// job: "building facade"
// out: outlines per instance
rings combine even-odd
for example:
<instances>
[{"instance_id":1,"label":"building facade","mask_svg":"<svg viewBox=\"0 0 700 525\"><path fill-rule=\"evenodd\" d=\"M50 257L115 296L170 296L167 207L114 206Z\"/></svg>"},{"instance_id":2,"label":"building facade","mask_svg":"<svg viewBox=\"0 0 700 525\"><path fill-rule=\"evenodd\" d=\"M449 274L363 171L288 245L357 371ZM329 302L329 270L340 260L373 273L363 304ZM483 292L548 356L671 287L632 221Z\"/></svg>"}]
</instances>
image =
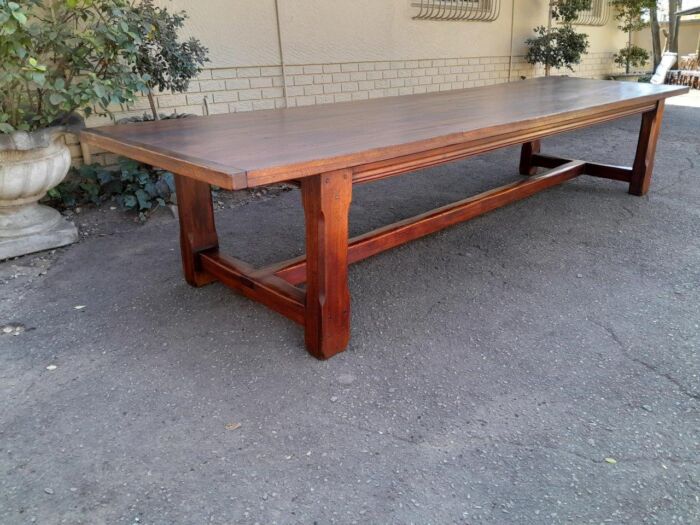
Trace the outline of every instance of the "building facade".
<instances>
[{"instance_id":1,"label":"building facade","mask_svg":"<svg viewBox=\"0 0 700 525\"><path fill-rule=\"evenodd\" d=\"M525 39L532 35L534 27L547 24L549 1L543 0L156 0L160 4L174 10L185 10L190 15L183 35L199 38L210 49L210 63L184 94L159 93L155 98L161 113L215 114L341 102L489 85L542 75L544 71L525 62ZM612 56L625 42L625 35L620 32L605 0L595 0L593 9L579 29L589 35L590 49L574 72L564 71L554 73L591 77L603 77L616 71ZM72 147L76 162L81 162L83 155L90 162L110 163L115 159L102 151L86 152L73 138ZM116 118L142 114L149 109L147 99L140 99L131 108L115 108ZM104 125L110 123L106 118L92 117L88 125ZM488 20L459 20L469 16Z\"/></svg>"}]
</instances>

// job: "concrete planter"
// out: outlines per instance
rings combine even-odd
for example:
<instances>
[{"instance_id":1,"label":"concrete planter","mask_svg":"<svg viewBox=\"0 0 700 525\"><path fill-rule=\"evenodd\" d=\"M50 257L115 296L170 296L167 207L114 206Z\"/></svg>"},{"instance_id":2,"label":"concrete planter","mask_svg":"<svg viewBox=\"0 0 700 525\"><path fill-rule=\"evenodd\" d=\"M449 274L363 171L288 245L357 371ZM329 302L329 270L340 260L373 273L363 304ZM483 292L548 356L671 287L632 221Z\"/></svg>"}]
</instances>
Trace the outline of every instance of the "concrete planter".
<instances>
[{"instance_id":1,"label":"concrete planter","mask_svg":"<svg viewBox=\"0 0 700 525\"><path fill-rule=\"evenodd\" d=\"M65 130L61 127L54 127L31 133L17 132L7 135L0 135L0 260L70 244L78 240L77 230L73 224L66 221L57 210L37 203L49 190L59 184L67 175L71 161L70 151L62 139Z\"/></svg>"},{"instance_id":2,"label":"concrete planter","mask_svg":"<svg viewBox=\"0 0 700 525\"><path fill-rule=\"evenodd\" d=\"M628 74L619 74L611 75L610 78L611 80L622 81L634 82L638 82L640 78L649 75L649 73L630 73Z\"/></svg>"}]
</instances>

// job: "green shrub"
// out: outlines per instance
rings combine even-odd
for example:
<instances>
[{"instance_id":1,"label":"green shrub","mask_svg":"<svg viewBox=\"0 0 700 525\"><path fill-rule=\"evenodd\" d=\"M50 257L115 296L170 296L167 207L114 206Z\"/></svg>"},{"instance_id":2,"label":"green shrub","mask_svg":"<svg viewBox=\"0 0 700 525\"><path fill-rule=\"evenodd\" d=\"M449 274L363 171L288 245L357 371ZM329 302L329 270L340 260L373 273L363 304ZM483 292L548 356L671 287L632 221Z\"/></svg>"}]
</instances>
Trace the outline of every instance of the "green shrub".
<instances>
[{"instance_id":1,"label":"green shrub","mask_svg":"<svg viewBox=\"0 0 700 525\"><path fill-rule=\"evenodd\" d=\"M112 199L123 208L136 211L141 221L145 221L150 213L159 207L164 206L169 202L174 202L175 193L174 176L169 172L155 168L127 159L120 159L118 169L106 168L98 164L85 165L71 171L65 181L48 192L46 201L59 208L66 209L87 204L99 205Z\"/></svg>"},{"instance_id":2,"label":"green shrub","mask_svg":"<svg viewBox=\"0 0 700 525\"><path fill-rule=\"evenodd\" d=\"M526 39L526 44L528 48L526 55L527 62L533 64L541 64L545 66L545 73L548 77L552 68L560 68L565 67L573 71L572 65L581 63L581 55L586 53L589 46L588 37L585 33L577 33L572 26L578 18L579 12L590 9L592 0L550 0L549 5L549 20L547 26L539 26L533 29L537 36ZM553 26L553 22L557 22L559 26Z\"/></svg>"},{"instance_id":3,"label":"green shrub","mask_svg":"<svg viewBox=\"0 0 700 525\"><path fill-rule=\"evenodd\" d=\"M629 45L631 46L619 50L614 56L614 62L621 67L625 67L627 73L630 73L631 68L637 68L645 66L650 61L650 54L644 49L635 45Z\"/></svg>"},{"instance_id":4,"label":"green shrub","mask_svg":"<svg viewBox=\"0 0 700 525\"><path fill-rule=\"evenodd\" d=\"M96 108L107 113L109 105L131 102L136 94L145 90L148 77L142 77L133 69L140 41L140 20L128 0L23 0L19 2L0 0L0 133L11 133L16 130L31 131L64 122L68 116L77 111L89 116Z\"/></svg>"},{"instance_id":5,"label":"green shrub","mask_svg":"<svg viewBox=\"0 0 700 525\"><path fill-rule=\"evenodd\" d=\"M550 68L561 68L565 67L573 71L572 65L581 63L581 56L589 48L588 35L575 32L571 27L565 26L548 29L543 26L535 28L535 32L538 36L525 40L528 47L526 59L531 64L541 63Z\"/></svg>"}]
</instances>

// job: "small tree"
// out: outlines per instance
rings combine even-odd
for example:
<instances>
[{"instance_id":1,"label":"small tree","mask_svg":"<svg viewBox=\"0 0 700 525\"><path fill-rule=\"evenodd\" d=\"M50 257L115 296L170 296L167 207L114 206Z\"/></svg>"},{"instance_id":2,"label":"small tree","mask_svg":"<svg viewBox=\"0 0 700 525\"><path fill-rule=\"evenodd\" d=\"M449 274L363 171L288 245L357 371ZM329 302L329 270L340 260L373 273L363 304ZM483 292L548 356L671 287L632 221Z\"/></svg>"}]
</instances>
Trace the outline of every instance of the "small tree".
<instances>
[{"instance_id":1,"label":"small tree","mask_svg":"<svg viewBox=\"0 0 700 525\"><path fill-rule=\"evenodd\" d=\"M202 45L200 41L194 38L181 42L177 33L183 26L188 14L183 11L171 13L166 9L154 5L152 0L142 0L133 6L142 21L141 32L141 43L138 48L136 60L135 71L147 78L147 94L154 120L159 119L152 91L157 88L163 91L168 90L181 93L187 90L191 79L201 72L203 64L208 61L208 49Z\"/></svg>"},{"instance_id":2,"label":"small tree","mask_svg":"<svg viewBox=\"0 0 700 525\"><path fill-rule=\"evenodd\" d=\"M628 41L626 47L621 49L614 57L614 62L623 67L628 75L633 67L643 67L649 61L650 57L649 53L644 49L632 44L632 34L643 29L649 25L648 21L644 20L643 16L644 14L656 9L657 0L612 0L611 5L617 9L618 28L628 34Z\"/></svg>"},{"instance_id":3,"label":"small tree","mask_svg":"<svg viewBox=\"0 0 700 525\"><path fill-rule=\"evenodd\" d=\"M626 74L630 74L631 70L643 67L648 63L651 57L649 53L643 48L628 43L626 47L620 49L614 56L614 62L621 67L624 67Z\"/></svg>"},{"instance_id":4,"label":"small tree","mask_svg":"<svg viewBox=\"0 0 700 525\"><path fill-rule=\"evenodd\" d=\"M559 68L566 67L573 71L572 65L580 63L582 54L585 54L589 46L588 37L585 33L577 33L573 28L573 24L577 20L579 12L590 9L592 0L550 0L547 26L539 26L534 29L537 36L525 40L528 47L526 59L530 64L545 64L545 75L549 76L552 68ZM560 25L553 27L555 21Z\"/></svg>"}]
</instances>

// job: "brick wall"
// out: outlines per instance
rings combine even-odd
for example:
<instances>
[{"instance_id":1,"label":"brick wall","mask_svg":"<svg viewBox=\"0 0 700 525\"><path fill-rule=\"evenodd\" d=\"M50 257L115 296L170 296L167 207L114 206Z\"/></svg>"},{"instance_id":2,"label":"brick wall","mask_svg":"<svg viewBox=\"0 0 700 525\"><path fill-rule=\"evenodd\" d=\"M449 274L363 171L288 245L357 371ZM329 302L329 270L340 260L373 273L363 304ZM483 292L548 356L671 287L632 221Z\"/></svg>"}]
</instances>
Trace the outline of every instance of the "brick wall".
<instances>
[{"instance_id":1,"label":"brick wall","mask_svg":"<svg viewBox=\"0 0 700 525\"><path fill-rule=\"evenodd\" d=\"M155 96L159 112L167 114L175 112L202 115L205 111L204 99L206 98L209 114L216 114L330 103L458 89L495 84L543 75L545 69L527 64L523 57L514 57L509 76L509 57L466 57L382 62L360 62L285 66L286 97L281 66L248 67L205 70L197 79L191 82L188 92L181 94L160 93ZM585 77L600 78L617 71L612 61L612 53L587 54L574 72L558 71L553 73ZM151 110L148 101L143 96L130 108L114 108L115 118L140 115ZM91 161L112 165L117 157L102 151L92 150ZM68 137L75 164L82 163L82 149L74 137ZM88 126L109 124L107 118L91 117L88 121Z\"/></svg>"}]
</instances>

